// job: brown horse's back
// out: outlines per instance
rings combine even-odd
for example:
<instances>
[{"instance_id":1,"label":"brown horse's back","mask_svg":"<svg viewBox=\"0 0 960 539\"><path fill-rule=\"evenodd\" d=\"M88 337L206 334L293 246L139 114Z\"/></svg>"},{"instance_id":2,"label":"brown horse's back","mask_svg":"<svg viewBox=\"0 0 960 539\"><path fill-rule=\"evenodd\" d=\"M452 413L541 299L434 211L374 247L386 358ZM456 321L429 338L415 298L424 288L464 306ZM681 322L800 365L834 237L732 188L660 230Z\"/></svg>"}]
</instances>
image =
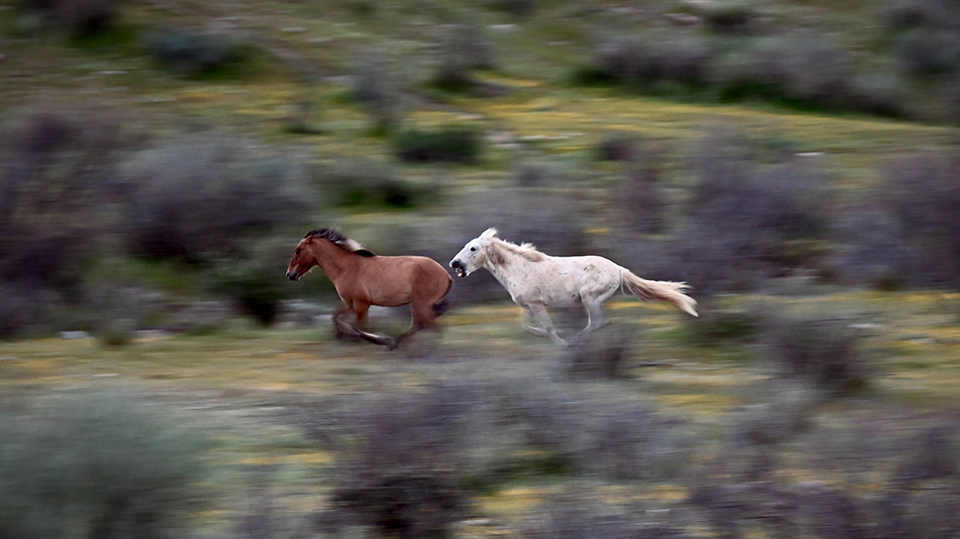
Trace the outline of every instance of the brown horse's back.
<instances>
[{"instance_id":1,"label":"brown horse's back","mask_svg":"<svg viewBox=\"0 0 960 539\"><path fill-rule=\"evenodd\" d=\"M440 301L449 291L452 285L452 278L440 264L430 258L418 256L376 256L372 257L357 258L357 278L352 280L364 289L364 294L371 304L386 306L398 306L410 303L420 304L427 303L431 305Z\"/></svg>"}]
</instances>

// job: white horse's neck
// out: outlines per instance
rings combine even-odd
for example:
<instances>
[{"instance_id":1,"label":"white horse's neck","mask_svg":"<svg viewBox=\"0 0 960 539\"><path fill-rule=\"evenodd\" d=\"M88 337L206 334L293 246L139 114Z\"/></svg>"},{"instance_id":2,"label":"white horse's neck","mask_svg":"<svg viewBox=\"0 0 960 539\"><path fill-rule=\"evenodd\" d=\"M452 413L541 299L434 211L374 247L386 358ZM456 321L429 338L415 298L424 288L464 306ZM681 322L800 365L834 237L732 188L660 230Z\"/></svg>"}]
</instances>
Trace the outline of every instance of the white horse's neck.
<instances>
[{"instance_id":1,"label":"white horse's neck","mask_svg":"<svg viewBox=\"0 0 960 539\"><path fill-rule=\"evenodd\" d=\"M523 276L531 273L527 270L540 262L531 260L526 256L516 252L508 246L495 243L491 243L485 262L485 267L507 290L512 292L515 286L521 281Z\"/></svg>"}]
</instances>

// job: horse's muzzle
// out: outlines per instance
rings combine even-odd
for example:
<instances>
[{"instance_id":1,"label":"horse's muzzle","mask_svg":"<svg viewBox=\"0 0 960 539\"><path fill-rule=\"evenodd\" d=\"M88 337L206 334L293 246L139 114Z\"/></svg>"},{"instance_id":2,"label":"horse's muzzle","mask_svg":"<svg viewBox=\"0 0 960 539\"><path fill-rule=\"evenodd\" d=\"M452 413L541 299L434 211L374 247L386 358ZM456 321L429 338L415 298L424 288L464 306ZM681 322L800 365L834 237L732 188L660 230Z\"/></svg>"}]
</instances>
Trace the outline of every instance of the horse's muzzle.
<instances>
[{"instance_id":1,"label":"horse's muzzle","mask_svg":"<svg viewBox=\"0 0 960 539\"><path fill-rule=\"evenodd\" d=\"M461 261L455 259L450 262L450 267L457 271L458 276L462 278L466 276L465 267Z\"/></svg>"},{"instance_id":2,"label":"horse's muzzle","mask_svg":"<svg viewBox=\"0 0 960 539\"><path fill-rule=\"evenodd\" d=\"M299 278L298 272L291 270L286 273L287 278L292 281L297 281Z\"/></svg>"}]
</instances>

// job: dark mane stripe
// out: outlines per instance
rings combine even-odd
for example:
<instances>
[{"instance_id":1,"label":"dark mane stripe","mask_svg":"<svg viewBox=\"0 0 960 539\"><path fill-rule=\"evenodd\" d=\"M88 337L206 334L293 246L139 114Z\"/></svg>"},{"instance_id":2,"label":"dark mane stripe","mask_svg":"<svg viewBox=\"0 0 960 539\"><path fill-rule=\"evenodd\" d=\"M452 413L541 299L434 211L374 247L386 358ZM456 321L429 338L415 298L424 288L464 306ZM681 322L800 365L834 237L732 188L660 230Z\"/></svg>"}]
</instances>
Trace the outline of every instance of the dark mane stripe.
<instances>
[{"instance_id":1,"label":"dark mane stripe","mask_svg":"<svg viewBox=\"0 0 960 539\"><path fill-rule=\"evenodd\" d=\"M372 257L376 255L368 250L362 247L359 243L344 236L337 230L329 228L323 228L310 231L303 238L313 237L327 240L336 245L345 251L354 253L366 257Z\"/></svg>"}]
</instances>

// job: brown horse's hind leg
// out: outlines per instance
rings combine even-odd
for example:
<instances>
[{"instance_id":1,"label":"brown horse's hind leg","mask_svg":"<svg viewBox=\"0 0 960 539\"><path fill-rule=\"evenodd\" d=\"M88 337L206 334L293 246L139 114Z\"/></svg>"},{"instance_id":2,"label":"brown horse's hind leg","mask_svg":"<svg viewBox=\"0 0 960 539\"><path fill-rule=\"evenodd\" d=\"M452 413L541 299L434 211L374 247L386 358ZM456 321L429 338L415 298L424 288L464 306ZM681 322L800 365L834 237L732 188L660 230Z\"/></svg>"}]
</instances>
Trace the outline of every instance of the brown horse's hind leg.
<instances>
[{"instance_id":1,"label":"brown horse's hind leg","mask_svg":"<svg viewBox=\"0 0 960 539\"><path fill-rule=\"evenodd\" d=\"M416 303L411 303L411 312L412 318L410 327L406 331L395 338L393 346L389 349L395 349L401 342L420 330L429 329L436 327L435 320L437 316L437 310L440 302L428 304Z\"/></svg>"}]
</instances>

